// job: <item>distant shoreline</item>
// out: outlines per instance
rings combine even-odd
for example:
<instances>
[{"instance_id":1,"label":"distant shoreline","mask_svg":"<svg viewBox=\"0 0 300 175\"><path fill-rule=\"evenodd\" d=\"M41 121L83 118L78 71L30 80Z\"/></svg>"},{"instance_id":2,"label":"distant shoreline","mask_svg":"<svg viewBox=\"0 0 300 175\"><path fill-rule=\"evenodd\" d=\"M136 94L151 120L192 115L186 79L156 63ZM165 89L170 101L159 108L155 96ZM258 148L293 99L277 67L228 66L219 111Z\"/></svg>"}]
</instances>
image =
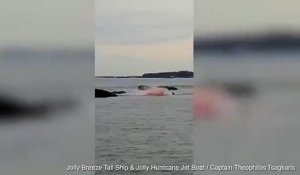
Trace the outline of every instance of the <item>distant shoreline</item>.
<instances>
[{"instance_id":1,"label":"distant shoreline","mask_svg":"<svg viewBox=\"0 0 300 175\"><path fill-rule=\"evenodd\" d=\"M262 52L262 51L266 52L275 51L298 51L300 48L300 33L278 32L268 32L266 33L247 35L223 36L212 38L195 37L194 48L196 53L213 53L217 52L224 53L234 53L238 51L257 51Z\"/></svg>"},{"instance_id":2,"label":"distant shoreline","mask_svg":"<svg viewBox=\"0 0 300 175\"><path fill-rule=\"evenodd\" d=\"M169 78L167 79L176 78L193 78L193 72L189 71L179 71L177 72L166 72L150 73L146 73L140 76L94 76L97 78Z\"/></svg>"},{"instance_id":3,"label":"distant shoreline","mask_svg":"<svg viewBox=\"0 0 300 175\"><path fill-rule=\"evenodd\" d=\"M107 79L105 78L109 79L110 78L121 79L134 78L138 78L143 79L141 78L145 78L147 77L143 77L139 76L140 77L134 76L95 76L95 78L102 78ZM147 78L150 79L160 78L165 79L174 79L179 78L183 78L185 77L178 77L168 78L160 77L157 77L153 78ZM188 77L186 78L184 79L194 78L192 77Z\"/></svg>"}]
</instances>

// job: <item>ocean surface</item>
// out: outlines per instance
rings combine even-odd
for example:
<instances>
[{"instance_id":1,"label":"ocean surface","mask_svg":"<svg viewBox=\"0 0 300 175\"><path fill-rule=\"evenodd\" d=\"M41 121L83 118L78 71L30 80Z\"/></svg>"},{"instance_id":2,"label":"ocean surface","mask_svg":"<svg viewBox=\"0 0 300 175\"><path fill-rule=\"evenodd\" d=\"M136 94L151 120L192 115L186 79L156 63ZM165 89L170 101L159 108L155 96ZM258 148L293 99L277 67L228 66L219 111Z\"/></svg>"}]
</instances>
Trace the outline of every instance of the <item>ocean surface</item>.
<instances>
[{"instance_id":1,"label":"ocean surface","mask_svg":"<svg viewBox=\"0 0 300 175\"><path fill-rule=\"evenodd\" d=\"M211 120L206 121L200 118L195 121L193 127L193 155L195 164L214 165L232 165L237 164L246 166L257 165L266 166L270 165L275 166L296 166L296 170L292 171L277 170L269 171L261 171L257 170L249 172L241 171L224 171L220 172L216 171L196 171L195 174L203 175L220 174L236 175L245 174L299 174L300 156L300 142L299 138L300 128L300 54L298 53L239 53L228 55L224 54L206 55L196 55L194 60L195 80L199 86L203 83L211 82L220 83L236 83L248 86L254 90L252 94L246 97L240 97L232 95L226 100L224 104L232 104L225 109L221 107L217 115L211 116Z\"/></svg>"},{"instance_id":2,"label":"ocean surface","mask_svg":"<svg viewBox=\"0 0 300 175\"><path fill-rule=\"evenodd\" d=\"M136 79L132 78L118 79L108 79L98 78L96 81L96 88L99 88L112 91L116 90L120 91L123 90L128 93L118 97L110 98L97 98L95 102L96 143L96 165L108 164L117 165L119 164L128 165L132 164L137 165L149 164L164 165L174 165L191 164L193 160L192 149L192 123L193 119L191 105L193 79ZM152 86L165 85L176 86L179 90L173 95L163 96L159 97L138 95L137 88L140 85L147 85ZM142 171L128 172L106 171L99 171L95 174L149 174L153 175L190 174L189 172L171 172L154 171L148 172Z\"/></svg>"}]
</instances>

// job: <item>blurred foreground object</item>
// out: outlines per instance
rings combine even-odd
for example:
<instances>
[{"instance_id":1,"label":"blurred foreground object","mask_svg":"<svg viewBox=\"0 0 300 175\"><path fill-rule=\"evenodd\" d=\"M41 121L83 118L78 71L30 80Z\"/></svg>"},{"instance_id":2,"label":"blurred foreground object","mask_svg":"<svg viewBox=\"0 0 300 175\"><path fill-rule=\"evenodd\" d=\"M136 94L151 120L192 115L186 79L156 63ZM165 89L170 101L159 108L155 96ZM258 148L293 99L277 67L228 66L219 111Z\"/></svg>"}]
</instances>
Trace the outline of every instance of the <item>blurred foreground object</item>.
<instances>
[{"instance_id":1,"label":"blurred foreground object","mask_svg":"<svg viewBox=\"0 0 300 175\"><path fill-rule=\"evenodd\" d=\"M94 3L83 0L76 1L66 0L41 1L37 0L19 1L0 1L1 20L0 45L0 167L0 174L11 175L21 174L26 175L55 175L66 174L66 166L72 163L92 165L94 161L94 119L93 96L94 56L94 27L93 23L94 11ZM93 172L72 172L72 174L93 174Z\"/></svg>"}]
</instances>

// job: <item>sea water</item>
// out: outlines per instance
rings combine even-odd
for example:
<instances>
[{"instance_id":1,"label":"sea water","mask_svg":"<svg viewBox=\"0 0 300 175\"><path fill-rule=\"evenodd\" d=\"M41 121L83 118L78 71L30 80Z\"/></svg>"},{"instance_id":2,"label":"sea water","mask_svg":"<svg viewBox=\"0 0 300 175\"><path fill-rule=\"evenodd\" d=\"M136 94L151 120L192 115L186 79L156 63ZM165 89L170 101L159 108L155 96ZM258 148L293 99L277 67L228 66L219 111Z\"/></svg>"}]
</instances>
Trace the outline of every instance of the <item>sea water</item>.
<instances>
[{"instance_id":1,"label":"sea water","mask_svg":"<svg viewBox=\"0 0 300 175\"><path fill-rule=\"evenodd\" d=\"M125 90L127 94L112 98L97 98L95 102L96 124L96 164L131 165L179 165L192 163L192 115L191 104L193 79L142 79L126 78L124 79L96 79L96 88L108 90ZM176 95L171 95L158 97L150 96L142 96L136 93L138 85L146 85L153 86L164 85L177 87L180 90L174 91ZM143 171L136 171L135 174L186 174L189 172L167 172L153 171L149 172ZM132 174L133 172L98 171L97 174Z\"/></svg>"},{"instance_id":2,"label":"sea water","mask_svg":"<svg viewBox=\"0 0 300 175\"><path fill-rule=\"evenodd\" d=\"M210 116L210 120L205 119L201 119L201 115L195 118L193 130L193 152L195 164L216 165L231 165L233 168L241 166L246 168L251 166L264 168L251 171L244 170L224 171L220 172L210 169L204 172L196 171L195 174L268 174L282 174L277 167L284 166L297 166L294 170L284 171L285 174L297 174L298 171L297 167L300 163L300 153L298 149L300 145L298 133L300 132L300 120L299 116L300 112L300 67L299 53L246 53L226 54L196 55L195 62L195 79L199 87L203 84L210 84L207 82L214 82L214 84L231 83L243 84L249 86L253 89L253 93L247 96L239 96L226 92L226 89L221 91L231 98L226 98L223 103L217 103L224 108L219 107L217 112ZM233 104L230 106L223 107L227 104Z\"/></svg>"}]
</instances>

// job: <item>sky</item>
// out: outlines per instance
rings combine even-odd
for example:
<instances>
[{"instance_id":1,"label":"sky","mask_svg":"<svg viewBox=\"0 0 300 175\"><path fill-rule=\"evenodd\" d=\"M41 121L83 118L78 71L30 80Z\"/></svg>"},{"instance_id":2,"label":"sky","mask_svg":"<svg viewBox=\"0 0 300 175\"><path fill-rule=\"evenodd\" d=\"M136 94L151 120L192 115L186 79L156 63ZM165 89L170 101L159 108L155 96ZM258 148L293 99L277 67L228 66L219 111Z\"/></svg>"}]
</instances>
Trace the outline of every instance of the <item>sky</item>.
<instances>
[{"instance_id":1,"label":"sky","mask_svg":"<svg viewBox=\"0 0 300 175\"><path fill-rule=\"evenodd\" d=\"M279 30L290 30L293 32L299 32L300 26L300 15L299 10L300 4L300 0L228 0L224 1L216 0L196 0L194 9L195 13L194 19L195 31L195 36L210 36L226 34L245 33L252 33L264 31Z\"/></svg>"},{"instance_id":2,"label":"sky","mask_svg":"<svg viewBox=\"0 0 300 175\"><path fill-rule=\"evenodd\" d=\"M124 1L116 0L96 0L96 35L95 48L96 52L95 65L95 72L96 76L125 76L140 75L147 72L178 71L183 70L193 70L193 0L128 0Z\"/></svg>"},{"instance_id":3,"label":"sky","mask_svg":"<svg viewBox=\"0 0 300 175\"><path fill-rule=\"evenodd\" d=\"M13 0L9 1L5 0L0 0L1 4L0 9L1 13L0 18L0 24L1 28L0 37L0 47L13 47L17 46L22 47L44 47L48 48L75 47L94 47L94 4L85 0L53 0L49 1L45 0L35 0L17 1Z\"/></svg>"}]
</instances>

